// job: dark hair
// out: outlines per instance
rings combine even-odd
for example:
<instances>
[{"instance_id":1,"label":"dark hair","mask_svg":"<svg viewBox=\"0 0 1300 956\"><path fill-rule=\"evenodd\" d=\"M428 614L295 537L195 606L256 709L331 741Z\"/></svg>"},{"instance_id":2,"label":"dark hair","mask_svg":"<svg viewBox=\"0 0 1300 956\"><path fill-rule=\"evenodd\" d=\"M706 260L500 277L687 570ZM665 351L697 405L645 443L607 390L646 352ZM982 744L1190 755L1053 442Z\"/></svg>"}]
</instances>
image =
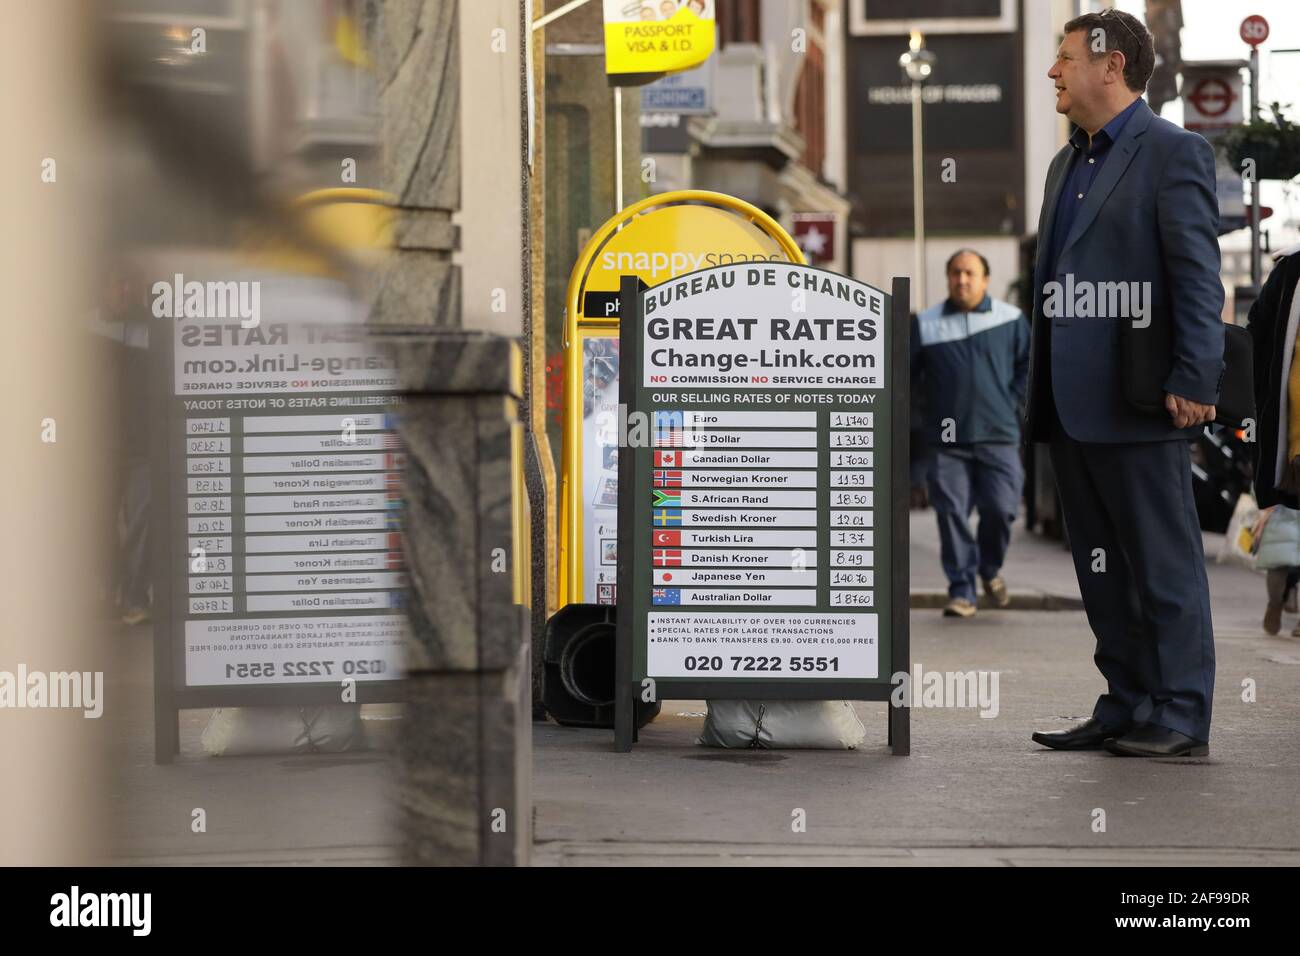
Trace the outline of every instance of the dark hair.
<instances>
[{"instance_id":1,"label":"dark hair","mask_svg":"<svg viewBox=\"0 0 1300 956\"><path fill-rule=\"evenodd\" d=\"M1118 10L1108 9L1099 13L1088 13L1068 21L1064 26L1065 35L1080 30L1088 32L1090 56L1093 60L1117 50L1124 56L1125 64L1123 74L1126 86L1133 92L1144 93L1154 68L1155 58L1153 38L1143 23L1132 15ZM1092 52L1091 38L1096 30L1102 30L1105 36L1104 47L1101 52Z\"/></svg>"},{"instance_id":2,"label":"dark hair","mask_svg":"<svg viewBox=\"0 0 1300 956\"><path fill-rule=\"evenodd\" d=\"M982 264L985 277L990 276L990 269L988 260L983 255L972 249L968 248L961 248L954 252L948 259L945 266L945 275L951 271L951 267L956 258L964 254L968 254L976 256Z\"/></svg>"}]
</instances>

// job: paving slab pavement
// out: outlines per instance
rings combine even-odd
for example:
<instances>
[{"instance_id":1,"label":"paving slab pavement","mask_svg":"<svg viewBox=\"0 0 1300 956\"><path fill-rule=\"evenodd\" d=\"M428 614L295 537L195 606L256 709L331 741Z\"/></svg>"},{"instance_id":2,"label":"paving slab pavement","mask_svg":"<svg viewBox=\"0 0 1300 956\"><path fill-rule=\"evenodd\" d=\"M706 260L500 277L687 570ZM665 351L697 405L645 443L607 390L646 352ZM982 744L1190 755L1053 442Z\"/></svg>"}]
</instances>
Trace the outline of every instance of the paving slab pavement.
<instances>
[{"instance_id":1,"label":"paving slab pavement","mask_svg":"<svg viewBox=\"0 0 1300 956\"><path fill-rule=\"evenodd\" d=\"M1028 739L1032 730L1061 728L1088 715L1103 684L1091 661L1093 638L1081 611L982 611L971 621L944 619L936 609L911 611L913 661L928 670L988 670L1000 673L998 716L983 718L973 709L913 709L911 757L893 757L886 748L885 704L855 703L869 735L859 751L718 751L695 747L704 701L669 701L630 755L613 753L611 732L535 725L534 788L538 863L553 865L670 864L1091 865L1296 865L1300 858L1300 751L1300 638L1268 637L1259 629L1264 584L1259 574L1213 561L1209 566L1218 662L1213 739L1209 758L1171 762L1117 758L1104 752L1060 753L1040 748ZM1010 585L1062 594L1077 588L1067 551L1018 529L1007 571ZM914 586L943 585L931 513L913 513L912 569ZM1254 681L1257 702L1242 701L1243 681ZM806 832L791 830L796 808L806 813ZM1222 536L1207 535L1207 552L1217 556ZM1105 832L1093 831L1097 809L1105 811Z\"/></svg>"},{"instance_id":2,"label":"paving slab pavement","mask_svg":"<svg viewBox=\"0 0 1300 956\"><path fill-rule=\"evenodd\" d=\"M1046 751L1028 741L1032 729L1058 727L1087 714L1101 685L1091 662L1092 637L1079 611L983 611L972 621L945 620L935 609L912 611L913 658L927 669L999 671L999 715L982 719L975 710L913 710L913 755L893 758L886 749L884 704L856 704L870 735L863 749L851 752L706 750L695 745L703 701L670 701L630 755L612 752L612 732L534 724L535 861L540 865L1071 865L1206 864L1293 865L1300 861L1300 742L1300 639L1261 634L1262 578L1240 568L1210 565L1219 664L1214 732L1209 759L1168 763ZM109 796L115 863L155 865L386 865L398 862L399 848L389 811L388 784L395 770L389 752L213 758L203 754L198 739L210 711L185 712L180 759L167 767L153 764L150 632L147 628L115 628L120 660L108 676L116 771ZM1012 587L1068 596L1074 575L1065 551L1018 528L1006 572ZM913 514L912 575L917 587L943 587L932 514ZM207 833L191 832L192 811L200 806L207 814ZM1241 702L1241 682L1256 681L1258 703ZM790 829L795 808L806 811L807 832ZM1106 833L1091 830L1095 808L1106 810Z\"/></svg>"},{"instance_id":3,"label":"paving slab pavement","mask_svg":"<svg viewBox=\"0 0 1300 956\"><path fill-rule=\"evenodd\" d=\"M666 702L664 714L641 732L641 741L631 754L613 754L610 732L536 725L534 787L539 858L546 862L597 862L590 847L598 847L602 862L648 862L645 845L659 845L666 863L688 847L728 859L757 846L805 861L917 862L912 851L936 851L930 862L1053 861L1134 859L1149 862L1300 862L1300 804L1293 798L1300 780L1300 747L1294 733L1300 713L1300 649L1293 640L1224 633L1219 640L1220 673L1215 730L1209 758L1171 762L1117 758L1103 752L1057 753L1029 741L1033 729L1054 729L1086 715L1101 683L1092 671L1086 632L1062 612L1015 612L1011 621L977 620L961 630L928 623L915 628L916 658L928 669L994 668L1000 672L1000 713L986 720L973 710L914 709L911 757L890 756L885 743L885 704L856 704L870 736L860 751L713 751L693 745L701 724L702 701ZM1259 702L1242 703L1237 687L1247 675L1259 684ZM807 832L792 832L792 812L805 811ZM1092 831L1097 808L1106 811L1106 832ZM953 856L960 847L982 852Z\"/></svg>"}]
</instances>

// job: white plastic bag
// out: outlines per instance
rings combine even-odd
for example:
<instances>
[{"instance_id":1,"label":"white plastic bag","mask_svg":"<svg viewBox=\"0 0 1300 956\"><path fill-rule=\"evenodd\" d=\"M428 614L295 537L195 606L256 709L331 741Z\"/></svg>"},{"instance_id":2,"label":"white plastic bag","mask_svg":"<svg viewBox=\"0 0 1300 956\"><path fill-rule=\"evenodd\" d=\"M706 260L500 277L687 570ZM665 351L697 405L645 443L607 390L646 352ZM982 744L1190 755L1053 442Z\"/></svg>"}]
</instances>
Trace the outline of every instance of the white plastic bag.
<instances>
[{"instance_id":1,"label":"white plastic bag","mask_svg":"<svg viewBox=\"0 0 1300 956\"><path fill-rule=\"evenodd\" d=\"M848 701L797 700L756 701L750 700L709 700L708 715L697 743L704 746L730 748L797 749L855 749L865 740L866 730Z\"/></svg>"},{"instance_id":2,"label":"white plastic bag","mask_svg":"<svg viewBox=\"0 0 1300 956\"><path fill-rule=\"evenodd\" d=\"M366 740L358 704L339 704L313 707L272 706L220 708L213 713L201 736L201 741L206 752L215 756L236 756L319 752L335 753L364 748Z\"/></svg>"},{"instance_id":3,"label":"white plastic bag","mask_svg":"<svg viewBox=\"0 0 1300 956\"><path fill-rule=\"evenodd\" d=\"M1256 562L1254 529L1261 513L1252 494L1244 493L1239 496L1227 529L1224 544L1217 559L1218 563L1233 563L1254 570Z\"/></svg>"}]
</instances>

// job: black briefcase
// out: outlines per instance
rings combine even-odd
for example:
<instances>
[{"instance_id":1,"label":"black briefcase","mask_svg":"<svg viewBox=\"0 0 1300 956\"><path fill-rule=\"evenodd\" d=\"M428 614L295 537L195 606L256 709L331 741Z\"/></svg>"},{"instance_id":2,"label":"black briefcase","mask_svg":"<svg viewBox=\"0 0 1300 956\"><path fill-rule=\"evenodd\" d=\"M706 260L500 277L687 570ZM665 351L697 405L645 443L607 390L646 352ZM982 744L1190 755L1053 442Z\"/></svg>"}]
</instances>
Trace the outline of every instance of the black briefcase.
<instances>
[{"instance_id":1,"label":"black briefcase","mask_svg":"<svg viewBox=\"0 0 1300 956\"><path fill-rule=\"evenodd\" d=\"M1144 329L1133 329L1127 321L1122 327L1121 343L1126 399L1133 406L1143 411L1168 417L1163 386L1172 365L1172 331L1167 323L1156 323ZM1256 418L1253 377L1253 349L1252 338L1246 327L1224 324L1224 364L1214 423L1236 428L1244 427L1246 420Z\"/></svg>"}]
</instances>

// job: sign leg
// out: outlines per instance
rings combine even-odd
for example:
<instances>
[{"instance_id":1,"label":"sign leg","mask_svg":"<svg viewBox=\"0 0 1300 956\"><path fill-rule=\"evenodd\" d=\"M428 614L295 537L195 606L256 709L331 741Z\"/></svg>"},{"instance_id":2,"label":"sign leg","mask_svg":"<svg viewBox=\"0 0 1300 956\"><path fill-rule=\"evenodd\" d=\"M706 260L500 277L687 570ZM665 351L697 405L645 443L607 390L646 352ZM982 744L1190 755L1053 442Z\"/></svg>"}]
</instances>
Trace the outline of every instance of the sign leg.
<instances>
[{"instance_id":1,"label":"sign leg","mask_svg":"<svg viewBox=\"0 0 1300 956\"><path fill-rule=\"evenodd\" d=\"M910 708L893 706L891 702L888 708L889 742L893 755L910 755Z\"/></svg>"},{"instance_id":2,"label":"sign leg","mask_svg":"<svg viewBox=\"0 0 1300 956\"><path fill-rule=\"evenodd\" d=\"M155 701L155 764L170 764L179 752L179 711Z\"/></svg>"},{"instance_id":3,"label":"sign leg","mask_svg":"<svg viewBox=\"0 0 1300 956\"><path fill-rule=\"evenodd\" d=\"M628 688L621 686L615 698L615 752L630 752L635 738L635 731L634 700Z\"/></svg>"}]
</instances>

